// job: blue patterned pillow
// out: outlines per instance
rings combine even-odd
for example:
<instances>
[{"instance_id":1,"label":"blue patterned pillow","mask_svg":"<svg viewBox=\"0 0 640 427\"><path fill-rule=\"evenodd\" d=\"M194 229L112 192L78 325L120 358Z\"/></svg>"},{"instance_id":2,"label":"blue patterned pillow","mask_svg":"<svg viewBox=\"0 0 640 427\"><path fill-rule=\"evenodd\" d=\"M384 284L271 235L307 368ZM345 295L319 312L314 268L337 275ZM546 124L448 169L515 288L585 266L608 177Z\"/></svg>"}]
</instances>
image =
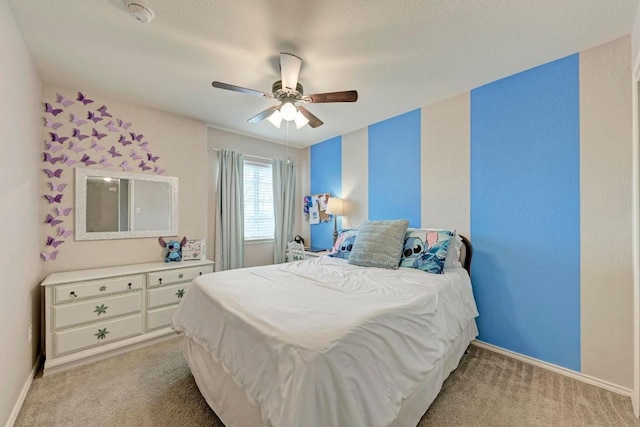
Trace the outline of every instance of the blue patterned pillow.
<instances>
[{"instance_id":1,"label":"blue patterned pillow","mask_svg":"<svg viewBox=\"0 0 640 427\"><path fill-rule=\"evenodd\" d=\"M414 268L435 274L442 274L444 269L447 252L451 241L455 234L448 230L432 230L416 229L407 231L405 238L400 267Z\"/></svg>"},{"instance_id":2,"label":"blue patterned pillow","mask_svg":"<svg viewBox=\"0 0 640 427\"><path fill-rule=\"evenodd\" d=\"M329 256L348 260L350 256L356 237L358 229L356 228L352 229L345 229L340 232Z\"/></svg>"}]
</instances>

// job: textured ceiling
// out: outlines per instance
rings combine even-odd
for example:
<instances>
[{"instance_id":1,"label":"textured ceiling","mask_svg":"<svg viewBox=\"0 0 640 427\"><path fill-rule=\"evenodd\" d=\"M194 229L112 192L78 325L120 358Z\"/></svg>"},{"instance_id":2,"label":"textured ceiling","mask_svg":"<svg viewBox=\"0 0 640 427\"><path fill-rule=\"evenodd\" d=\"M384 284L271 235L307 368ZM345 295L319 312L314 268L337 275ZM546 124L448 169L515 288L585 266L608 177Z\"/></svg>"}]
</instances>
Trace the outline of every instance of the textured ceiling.
<instances>
[{"instance_id":1,"label":"textured ceiling","mask_svg":"<svg viewBox=\"0 0 640 427\"><path fill-rule=\"evenodd\" d=\"M303 58L300 80L306 93L357 89L360 97L357 103L309 105L306 107L326 123L318 128L289 129L289 143L305 146L336 136L479 86L517 72L630 34L638 0L285 0L144 0L155 11L156 19L146 26L128 16L121 0L8 0L42 79L48 81L203 120L216 127L269 140L285 142L285 125L279 130L266 121L250 125L245 120L272 105L275 101L211 88L212 79L267 92L278 77L278 55L282 50Z\"/></svg>"}]
</instances>

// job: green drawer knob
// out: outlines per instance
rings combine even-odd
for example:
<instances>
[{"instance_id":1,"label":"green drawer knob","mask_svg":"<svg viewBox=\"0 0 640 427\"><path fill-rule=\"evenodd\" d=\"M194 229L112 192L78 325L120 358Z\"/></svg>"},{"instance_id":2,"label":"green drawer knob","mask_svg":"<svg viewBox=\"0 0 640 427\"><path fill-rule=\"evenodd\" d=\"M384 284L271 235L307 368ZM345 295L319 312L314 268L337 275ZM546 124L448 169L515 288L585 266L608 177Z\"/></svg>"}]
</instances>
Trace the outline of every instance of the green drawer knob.
<instances>
[{"instance_id":1,"label":"green drawer knob","mask_svg":"<svg viewBox=\"0 0 640 427\"><path fill-rule=\"evenodd\" d=\"M185 290L183 289L178 289L178 290L175 295L179 298L182 298L184 296L185 292Z\"/></svg>"},{"instance_id":2,"label":"green drawer knob","mask_svg":"<svg viewBox=\"0 0 640 427\"><path fill-rule=\"evenodd\" d=\"M103 304L99 305L101 306L95 306L94 314L95 313L97 313L98 317L101 314L107 314L106 310L109 308Z\"/></svg>"},{"instance_id":3,"label":"green drawer knob","mask_svg":"<svg viewBox=\"0 0 640 427\"><path fill-rule=\"evenodd\" d=\"M97 338L99 340L105 339L107 334L110 332L106 330L108 329L106 327L102 329L99 328L97 333L95 334L94 334Z\"/></svg>"},{"instance_id":4,"label":"green drawer knob","mask_svg":"<svg viewBox=\"0 0 640 427\"><path fill-rule=\"evenodd\" d=\"M182 279L184 276L184 274L180 273L178 276L179 279Z\"/></svg>"},{"instance_id":5,"label":"green drawer knob","mask_svg":"<svg viewBox=\"0 0 640 427\"><path fill-rule=\"evenodd\" d=\"M108 288L104 285L102 285L101 287L100 285L99 291L102 292L106 291L107 289Z\"/></svg>"}]
</instances>

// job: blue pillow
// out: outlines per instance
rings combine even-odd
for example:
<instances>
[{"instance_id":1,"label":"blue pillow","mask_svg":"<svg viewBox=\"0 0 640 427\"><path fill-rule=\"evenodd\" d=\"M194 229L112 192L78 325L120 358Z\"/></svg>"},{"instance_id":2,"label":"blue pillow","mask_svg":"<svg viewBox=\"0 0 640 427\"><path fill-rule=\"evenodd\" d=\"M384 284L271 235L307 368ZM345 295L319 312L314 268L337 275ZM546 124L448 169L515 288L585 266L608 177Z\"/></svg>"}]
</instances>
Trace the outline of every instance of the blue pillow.
<instances>
[{"instance_id":1,"label":"blue pillow","mask_svg":"<svg viewBox=\"0 0 640 427\"><path fill-rule=\"evenodd\" d=\"M418 269L435 274L442 274L444 269L447 252L451 241L455 234L448 230L431 230L418 229L406 231L400 267L413 268Z\"/></svg>"},{"instance_id":2,"label":"blue pillow","mask_svg":"<svg viewBox=\"0 0 640 427\"><path fill-rule=\"evenodd\" d=\"M392 269L398 269L402 250L404 237L408 226L408 220L380 220L378 221L367 221L360 226L358 232L353 248L349 258L349 264L367 267L374 267Z\"/></svg>"},{"instance_id":3,"label":"blue pillow","mask_svg":"<svg viewBox=\"0 0 640 427\"><path fill-rule=\"evenodd\" d=\"M350 256L356 237L358 229L356 228L352 229L345 229L340 232L329 256L348 260Z\"/></svg>"}]
</instances>

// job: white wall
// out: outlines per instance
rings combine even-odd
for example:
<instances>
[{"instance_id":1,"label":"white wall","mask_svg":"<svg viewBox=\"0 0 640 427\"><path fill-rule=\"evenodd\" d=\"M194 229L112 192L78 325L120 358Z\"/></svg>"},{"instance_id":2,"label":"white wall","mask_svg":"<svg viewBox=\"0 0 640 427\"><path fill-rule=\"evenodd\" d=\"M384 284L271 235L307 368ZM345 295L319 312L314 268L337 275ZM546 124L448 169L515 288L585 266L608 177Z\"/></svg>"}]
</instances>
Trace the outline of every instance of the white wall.
<instances>
[{"instance_id":1,"label":"white wall","mask_svg":"<svg viewBox=\"0 0 640 427\"><path fill-rule=\"evenodd\" d=\"M10 9L5 1L0 1L0 57L4 58L0 75L0 232L4 243L0 265L0 326L0 420L0 425L4 425L8 420L36 360L39 346L40 291L39 286L41 264L39 258L39 185L40 111L41 84ZM29 325L33 325L33 340L29 345L27 332Z\"/></svg>"},{"instance_id":2,"label":"white wall","mask_svg":"<svg viewBox=\"0 0 640 427\"><path fill-rule=\"evenodd\" d=\"M580 53L580 168L581 324L581 366L584 373L631 389L633 373L632 323L633 271L632 261L631 202L632 162L631 80L630 37L625 37Z\"/></svg>"},{"instance_id":3,"label":"white wall","mask_svg":"<svg viewBox=\"0 0 640 427\"><path fill-rule=\"evenodd\" d=\"M207 150L207 128L204 122L153 109L128 104L79 88L68 88L44 82L43 87L43 101L53 103L57 93L73 99L79 90L95 101L87 107L77 102L55 118L65 126L56 130L61 135L70 136L73 128L69 122L70 112L83 112L85 119L87 109L96 109L105 104L109 113L132 124L128 130L144 136L143 141L148 141L151 153L160 158L156 161L165 171L164 176L175 176L179 178L179 221L178 232L180 237L203 238L207 236ZM163 251L156 238L87 241L75 241L72 237L59 247L60 252L56 261L49 261L44 264L44 273L158 261L163 259ZM117 143L118 133L107 132L103 121L96 124L82 125L82 133L90 133L93 127L108 135L99 142L108 149L113 144L124 157L113 158L104 150L97 152L90 148L77 155L67 150L69 157L78 158L80 154L88 153L92 159L99 161L104 154L113 165L104 169L98 164L90 167L102 169L123 170L118 166L124 158L135 168L132 172L142 173L136 165L140 162L128 158L132 145L124 147ZM68 183L61 206L73 206L74 171L70 168L57 163L54 167L64 169L62 179L56 182ZM43 215L52 211L52 207L41 195L52 192L45 184L50 181L44 173L40 172L40 196ZM41 229L43 242L53 231L51 227L43 223ZM64 226L73 229L73 212L65 221ZM42 139L49 140L50 129L42 126ZM91 138L86 138L81 145L88 148ZM39 164L39 170L46 164ZM84 166L80 163L73 166Z\"/></svg>"},{"instance_id":4,"label":"white wall","mask_svg":"<svg viewBox=\"0 0 640 427\"><path fill-rule=\"evenodd\" d=\"M294 231L293 235L302 234L301 228L303 196L308 186L308 177L309 173L307 155L308 151L283 144L279 144L233 133L213 128L208 128L208 146L210 150L208 156L209 169L208 188L208 225L209 233L207 237L207 253L213 254L214 246L216 200L217 158L218 152L212 150L221 149L233 150L240 153L272 159L284 159L288 157L296 162L297 169L296 178L296 199ZM273 242L265 243L245 243L244 267L273 264Z\"/></svg>"}]
</instances>

